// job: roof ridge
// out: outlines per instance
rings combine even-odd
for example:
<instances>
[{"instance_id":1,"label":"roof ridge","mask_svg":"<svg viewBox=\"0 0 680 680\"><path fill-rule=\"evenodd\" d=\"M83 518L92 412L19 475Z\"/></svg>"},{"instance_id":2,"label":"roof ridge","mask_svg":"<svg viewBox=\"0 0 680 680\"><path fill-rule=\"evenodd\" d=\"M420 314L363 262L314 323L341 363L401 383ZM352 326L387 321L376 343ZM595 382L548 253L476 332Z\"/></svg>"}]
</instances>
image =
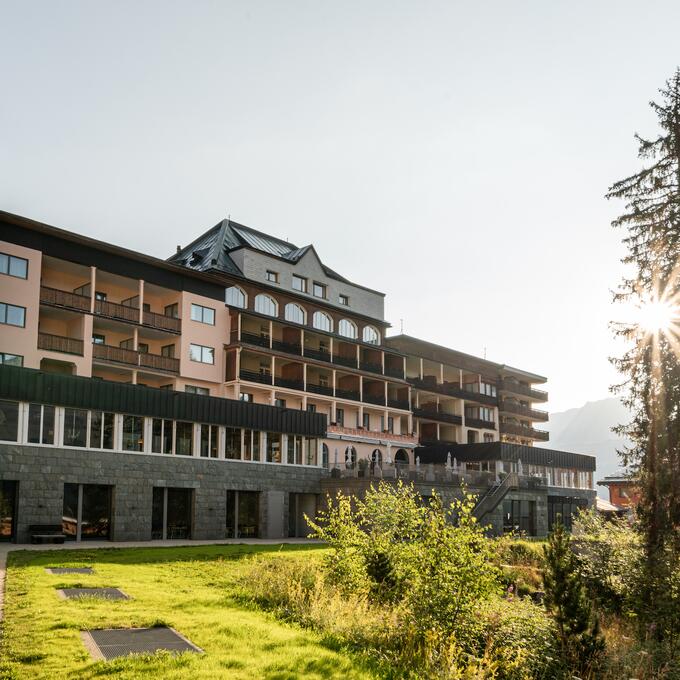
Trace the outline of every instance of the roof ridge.
<instances>
[{"instance_id":1,"label":"roof ridge","mask_svg":"<svg viewBox=\"0 0 680 680\"><path fill-rule=\"evenodd\" d=\"M252 233L259 236L265 237L270 240L275 241L283 245L287 245L290 251L298 249L298 246L288 241L264 232L245 225L230 221L231 226L234 227L235 226L240 229L243 229Z\"/></svg>"}]
</instances>

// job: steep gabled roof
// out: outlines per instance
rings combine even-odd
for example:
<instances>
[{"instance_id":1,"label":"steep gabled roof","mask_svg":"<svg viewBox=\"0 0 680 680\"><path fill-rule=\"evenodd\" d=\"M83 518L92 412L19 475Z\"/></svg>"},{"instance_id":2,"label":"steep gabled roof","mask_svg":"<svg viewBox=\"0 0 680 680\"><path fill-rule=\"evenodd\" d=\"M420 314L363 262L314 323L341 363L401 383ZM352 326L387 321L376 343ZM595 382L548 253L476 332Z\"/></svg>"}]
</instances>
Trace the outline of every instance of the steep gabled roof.
<instances>
[{"instance_id":1,"label":"steep gabled roof","mask_svg":"<svg viewBox=\"0 0 680 680\"><path fill-rule=\"evenodd\" d=\"M226 218L168 259L169 262L182 265L198 271L217 270L243 277L243 273L230 256L232 251L242 248L249 248L291 262L296 263L309 252L313 251L325 274L329 277L353 285L357 286L321 262L312 244L300 247L294 244L243 225Z\"/></svg>"}]
</instances>

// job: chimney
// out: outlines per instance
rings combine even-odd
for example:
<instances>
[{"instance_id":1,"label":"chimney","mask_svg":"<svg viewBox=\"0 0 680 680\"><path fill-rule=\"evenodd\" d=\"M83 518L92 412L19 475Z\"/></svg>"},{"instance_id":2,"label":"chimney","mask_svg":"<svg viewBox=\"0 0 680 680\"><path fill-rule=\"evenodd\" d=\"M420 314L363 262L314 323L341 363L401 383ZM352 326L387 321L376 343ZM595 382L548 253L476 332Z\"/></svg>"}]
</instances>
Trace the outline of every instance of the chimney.
<instances>
[{"instance_id":1,"label":"chimney","mask_svg":"<svg viewBox=\"0 0 680 680\"><path fill-rule=\"evenodd\" d=\"M177 245L177 247L175 248L177 248L176 252L179 254L180 253L182 248L181 249L181 245Z\"/></svg>"}]
</instances>

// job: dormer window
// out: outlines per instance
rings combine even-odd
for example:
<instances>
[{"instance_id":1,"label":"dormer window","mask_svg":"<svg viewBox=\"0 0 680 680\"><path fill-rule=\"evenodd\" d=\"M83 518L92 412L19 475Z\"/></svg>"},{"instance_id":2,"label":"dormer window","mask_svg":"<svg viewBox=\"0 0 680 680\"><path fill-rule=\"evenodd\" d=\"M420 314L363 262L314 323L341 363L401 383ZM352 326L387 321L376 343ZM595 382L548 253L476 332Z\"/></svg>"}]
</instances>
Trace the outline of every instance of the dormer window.
<instances>
[{"instance_id":1,"label":"dormer window","mask_svg":"<svg viewBox=\"0 0 680 680\"><path fill-rule=\"evenodd\" d=\"M344 294L339 294L338 299L339 304L345 306L349 306L349 296L348 296Z\"/></svg>"},{"instance_id":2,"label":"dormer window","mask_svg":"<svg viewBox=\"0 0 680 680\"><path fill-rule=\"evenodd\" d=\"M270 270L266 270L266 274L265 277L267 281L274 283L278 283L279 281L279 277L277 272Z\"/></svg>"},{"instance_id":3,"label":"dormer window","mask_svg":"<svg viewBox=\"0 0 680 680\"><path fill-rule=\"evenodd\" d=\"M326 286L323 284L314 281L313 286L313 295L316 297L326 299Z\"/></svg>"},{"instance_id":4,"label":"dormer window","mask_svg":"<svg viewBox=\"0 0 680 680\"><path fill-rule=\"evenodd\" d=\"M305 293L307 292L307 279L303 277L293 274L292 277L292 288L297 291Z\"/></svg>"}]
</instances>

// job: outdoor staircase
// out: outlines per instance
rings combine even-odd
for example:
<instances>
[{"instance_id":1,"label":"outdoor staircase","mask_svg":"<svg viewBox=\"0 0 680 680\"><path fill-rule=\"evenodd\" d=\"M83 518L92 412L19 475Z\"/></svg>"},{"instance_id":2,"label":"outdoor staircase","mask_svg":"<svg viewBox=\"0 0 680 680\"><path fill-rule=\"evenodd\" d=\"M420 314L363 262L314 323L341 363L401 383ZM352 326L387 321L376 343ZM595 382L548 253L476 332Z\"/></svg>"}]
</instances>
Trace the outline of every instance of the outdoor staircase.
<instances>
[{"instance_id":1,"label":"outdoor staircase","mask_svg":"<svg viewBox=\"0 0 680 680\"><path fill-rule=\"evenodd\" d=\"M507 494L510 490L519 486L519 478L517 473L509 473L501 481L490 488L487 493L480 497L473 510L473 514L479 521L485 515L494 510Z\"/></svg>"}]
</instances>

